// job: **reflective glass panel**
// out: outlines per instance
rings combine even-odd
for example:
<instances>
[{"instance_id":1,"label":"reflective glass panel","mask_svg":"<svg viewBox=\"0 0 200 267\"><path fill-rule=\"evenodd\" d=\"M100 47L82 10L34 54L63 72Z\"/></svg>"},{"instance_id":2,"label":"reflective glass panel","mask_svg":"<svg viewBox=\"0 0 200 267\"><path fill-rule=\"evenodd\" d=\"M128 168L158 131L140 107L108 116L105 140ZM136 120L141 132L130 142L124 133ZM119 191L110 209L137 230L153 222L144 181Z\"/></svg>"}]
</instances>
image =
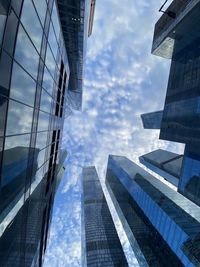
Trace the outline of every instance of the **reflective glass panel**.
<instances>
[{"instance_id":1,"label":"reflective glass panel","mask_svg":"<svg viewBox=\"0 0 200 267\"><path fill-rule=\"evenodd\" d=\"M29 152L30 137L30 133L25 135L20 135L11 137L7 137L5 140L5 145L3 161L2 184L4 186L12 181L22 174L26 170L27 164L27 160ZM19 181L20 185L23 181Z\"/></svg>"},{"instance_id":2,"label":"reflective glass panel","mask_svg":"<svg viewBox=\"0 0 200 267\"><path fill-rule=\"evenodd\" d=\"M36 146L36 148L41 150L42 149L45 147L46 147L48 134L48 131L44 132L41 132L37 133Z\"/></svg>"},{"instance_id":3,"label":"reflective glass panel","mask_svg":"<svg viewBox=\"0 0 200 267\"><path fill-rule=\"evenodd\" d=\"M59 40L60 28L60 24L59 22L57 10L55 2L54 3L54 4L52 12L52 21L54 26L55 32L57 39L58 40Z\"/></svg>"},{"instance_id":4,"label":"reflective glass panel","mask_svg":"<svg viewBox=\"0 0 200 267\"><path fill-rule=\"evenodd\" d=\"M45 66L44 71L43 82L43 86L50 95L52 95L53 88L53 84L54 82L49 72Z\"/></svg>"},{"instance_id":5,"label":"reflective glass panel","mask_svg":"<svg viewBox=\"0 0 200 267\"><path fill-rule=\"evenodd\" d=\"M52 23L50 23L49 35L48 36L48 41L54 55L55 59L57 58L58 43L57 42L53 28Z\"/></svg>"},{"instance_id":6,"label":"reflective glass panel","mask_svg":"<svg viewBox=\"0 0 200 267\"><path fill-rule=\"evenodd\" d=\"M51 104L52 98L46 93L44 89L42 89L41 97L40 108L40 109L49 113L50 113L51 108Z\"/></svg>"},{"instance_id":7,"label":"reflective glass panel","mask_svg":"<svg viewBox=\"0 0 200 267\"><path fill-rule=\"evenodd\" d=\"M39 53L40 51L41 44L42 38L42 28L35 10L31 0L28 0L24 1L21 18L21 20L28 34L32 40L38 51ZM36 1L39 2L41 1Z\"/></svg>"},{"instance_id":8,"label":"reflective glass panel","mask_svg":"<svg viewBox=\"0 0 200 267\"><path fill-rule=\"evenodd\" d=\"M11 135L23 133L30 133L31 131L32 124L33 108L31 108L25 105L18 103L14 101L10 100L9 103L8 113L7 122L6 135Z\"/></svg>"},{"instance_id":9,"label":"reflective glass panel","mask_svg":"<svg viewBox=\"0 0 200 267\"><path fill-rule=\"evenodd\" d=\"M36 80L37 78L38 67L39 61L39 56L36 51L34 47L23 29L21 25L20 24L19 28L16 46L15 53L15 59L32 75Z\"/></svg>"},{"instance_id":10,"label":"reflective glass panel","mask_svg":"<svg viewBox=\"0 0 200 267\"><path fill-rule=\"evenodd\" d=\"M50 118L49 114L48 114L44 112L40 111L39 115L38 126L38 131L46 131L48 130L49 122L49 116Z\"/></svg>"},{"instance_id":11,"label":"reflective glass panel","mask_svg":"<svg viewBox=\"0 0 200 267\"><path fill-rule=\"evenodd\" d=\"M41 21L42 25L44 25L44 23L46 12L47 7L46 2L45 0L39 0L39 1L37 0L32 1L34 2L37 12Z\"/></svg>"},{"instance_id":12,"label":"reflective glass panel","mask_svg":"<svg viewBox=\"0 0 200 267\"><path fill-rule=\"evenodd\" d=\"M40 182L42 180L43 176L43 167L41 167L38 171L37 169L36 175L34 177L33 183L31 185L31 194L33 192Z\"/></svg>"},{"instance_id":13,"label":"reflective glass panel","mask_svg":"<svg viewBox=\"0 0 200 267\"><path fill-rule=\"evenodd\" d=\"M0 203L0 211L4 211L0 213L0 220L2 223L0 229L0 235L15 216L22 205L24 201L24 196L23 198L26 174L29 169L28 162L29 145L30 141L30 135L22 135L20 136L7 137L5 140L5 147L3 155L2 171L1 180ZM9 215L5 221L5 217L8 213Z\"/></svg>"},{"instance_id":14,"label":"reflective glass panel","mask_svg":"<svg viewBox=\"0 0 200 267\"><path fill-rule=\"evenodd\" d=\"M4 31L5 24L6 18L6 16L4 15L0 15L0 46L1 44Z\"/></svg>"},{"instance_id":15,"label":"reflective glass panel","mask_svg":"<svg viewBox=\"0 0 200 267\"><path fill-rule=\"evenodd\" d=\"M8 103L7 99L1 96L0 97L0 136L3 136L4 135L5 127L6 114L7 106L7 101Z\"/></svg>"},{"instance_id":16,"label":"reflective glass panel","mask_svg":"<svg viewBox=\"0 0 200 267\"><path fill-rule=\"evenodd\" d=\"M36 85L35 81L16 63L14 63L13 67L12 76L10 93L10 97L20 101L29 105L34 106L35 95Z\"/></svg>"},{"instance_id":17,"label":"reflective glass panel","mask_svg":"<svg viewBox=\"0 0 200 267\"><path fill-rule=\"evenodd\" d=\"M40 151L37 158L38 168L40 168L43 164L45 160L45 155L46 149L42 149L44 150L40 150Z\"/></svg>"},{"instance_id":18,"label":"reflective glass panel","mask_svg":"<svg viewBox=\"0 0 200 267\"><path fill-rule=\"evenodd\" d=\"M6 50L11 55L13 54L13 50L14 50L16 34L17 30L18 20L13 10L11 9L6 23L6 27L4 36L3 41L3 45Z\"/></svg>"},{"instance_id":19,"label":"reflective glass panel","mask_svg":"<svg viewBox=\"0 0 200 267\"><path fill-rule=\"evenodd\" d=\"M52 77L54 77L55 70L56 64L54 58L50 49L49 45L47 45L46 58L45 63L47 67L51 73Z\"/></svg>"}]
</instances>

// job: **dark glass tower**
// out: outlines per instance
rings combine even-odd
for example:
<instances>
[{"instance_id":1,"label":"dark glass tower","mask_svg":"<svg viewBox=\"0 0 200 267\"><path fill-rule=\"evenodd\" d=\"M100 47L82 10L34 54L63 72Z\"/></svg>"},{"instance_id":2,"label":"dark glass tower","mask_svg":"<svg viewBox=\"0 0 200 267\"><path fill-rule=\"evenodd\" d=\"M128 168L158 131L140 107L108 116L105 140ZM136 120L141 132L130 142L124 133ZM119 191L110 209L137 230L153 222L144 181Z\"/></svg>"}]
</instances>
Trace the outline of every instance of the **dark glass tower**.
<instances>
[{"instance_id":1,"label":"dark glass tower","mask_svg":"<svg viewBox=\"0 0 200 267\"><path fill-rule=\"evenodd\" d=\"M183 266L192 267L200 265L199 246L200 218L200 208L189 200L163 183L135 164L126 158L117 156L109 156L106 180L107 187L114 204L139 263L143 266Z\"/></svg>"},{"instance_id":2,"label":"dark glass tower","mask_svg":"<svg viewBox=\"0 0 200 267\"><path fill-rule=\"evenodd\" d=\"M0 0L0 130L0 265L9 267L42 266L43 258L46 249L53 202L56 189L62 175L62 166L67 153L61 150L61 143L65 111L69 106L79 108L81 107L82 82L83 74L83 65L85 57L85 44L88 34L90 23L90 34L92 27L91 23L94 12L90 12L91 1L21 0Z\"/></svg>"},{"instance_id":3,"label":"dark glass tower","mask_svg":"<svg viewBox=\"0 0 200 267\"><path fill-rule=\"evenodd\" d=\"M83 169L83 209L84 213L82 222L82 230L84 234L83 237L84 239L82 243L82 266L93 267L109 267L123 267L128 266L122 247L113 222L99 179L96 172L95 167L88 167Z\"/></svg>"},{"instance_id":4,"label":"dark glass tower","mask_svg":"<svg viewBox=\"0 0 200 267\"><path fill-rule=\"evenodd\" d=\"M174 0L164 12L160 19L156 22L152 50L153 54L166 58L171 59L171 65L166 96L161 125L160 132L160 139L186 144L182 163L180 177L178 185L178 191L193 201L200 206L200 154L199 150L200 146L200 93L199 89L200 85L200 32L198 26L200 22L200 0L185 0L187 1ZM174 165L169 166L168 172L173 171L173 167L180 164L180 158Z\"/></svg>"}]
</instances>

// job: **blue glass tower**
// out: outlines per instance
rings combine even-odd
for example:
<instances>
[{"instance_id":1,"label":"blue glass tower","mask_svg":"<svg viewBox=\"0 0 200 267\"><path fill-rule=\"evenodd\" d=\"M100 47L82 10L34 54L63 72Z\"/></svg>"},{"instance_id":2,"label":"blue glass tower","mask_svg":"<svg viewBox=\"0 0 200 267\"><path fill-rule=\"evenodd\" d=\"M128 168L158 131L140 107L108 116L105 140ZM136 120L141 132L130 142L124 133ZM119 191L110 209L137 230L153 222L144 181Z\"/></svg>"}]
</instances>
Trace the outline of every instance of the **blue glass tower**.
<instances>
[{"instance_id":1,"label":"blue glass tower","mask_svg":"<svg viewBox=\"0 0 200 267\"><path fill-rule=\"evenodd\" d=\"M106 183L112 199L136 256L141 266L185 266L190 267L199 266L200 262L199 250L200 214L200 208L182 195L172 189L126 158L117 156L109 156L106 178Z\"/></svg>"},{"instance_id":2,"label":"blue glass tower","mask_svg":"<svg viewBox=\"0 0 200 267\"><path fill-rule=\"evenodd\" d=\"M83 206L82 231L83 235L82 244L82 266L93 267L99 267L97 266L106 267L119 267L127 267L128 265L118 236L102 189L99 179L97 175L95 167L88 167L83 169L83 198L82 202Z\"/></svg>"}]
</instances>

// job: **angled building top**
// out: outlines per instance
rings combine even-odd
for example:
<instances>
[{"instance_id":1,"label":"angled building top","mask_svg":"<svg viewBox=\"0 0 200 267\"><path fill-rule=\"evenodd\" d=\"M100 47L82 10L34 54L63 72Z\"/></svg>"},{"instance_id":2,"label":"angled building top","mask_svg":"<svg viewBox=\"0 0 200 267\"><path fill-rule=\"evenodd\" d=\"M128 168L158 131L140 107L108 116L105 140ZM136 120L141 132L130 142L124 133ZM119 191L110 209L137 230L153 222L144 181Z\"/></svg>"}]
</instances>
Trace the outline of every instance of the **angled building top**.
<instances>
[{"instance_id":1,"label":"angled building top","mask_svg":"<svg viewBox=\"0 0 200 267\"><path fill-rule=\"evenodd\" d=\"M177 28L182 22L189 14L191 10L193 10L197 8L197 6L200 2L199 0L174 0L171 4L164 12L164 13L161 17L157 22L155 26L154 33L153 43L152 50L152 54L160 56L166 58L171 58L173 53L175 40L176 41L178 41L184 37L182 35Z\"/></svg>"},{"instance_id":2,"label":"angled building top","mask_svg":"<svg viewBox=\"0 0 200 267\"><path fill-rule=\"evenodd\" d=\"M163 113L162 109L161 111L157 111L143 114L141 114L142 124L143 122L143 128L146 129L160 129L162 120Z\"/></svg>"},{"instance_id":3,"label":"angled building top","mask_svg":"<svg viewBox=\"0 0 200 267\"><path fill-rule=\"evenodd\" d=\"M162 170L167 173L179 179L180 177L183 155L180 155L166 150L158 149L156 150L151 152L144 155L143 155L139 158L141 163L148 167L152 170L161 175L160 172ZM158 168L158 171L156 171L153 167L157 168ZM150 167L151 166L152 166L152 168ZM149 162L149 166L148 164Z\"/></svg>"},{"instance_id":4,"label":"angled building top","mask_svg":"<svg viewBox=\"0 0 200 267\"><path fill-rule=\"evenodd\" d=\"M94 0L71 0L67 1L61 0L57 0L60 19L63 34L68 57L69 62L70 72L69 85L70 97L75 99L73 104L73 108L80 110L82 105L82 97L83 77L85 57L86 47L86 43L88 35L91 35L94 12L95 2Z\"/></svg>"}]
</instances>

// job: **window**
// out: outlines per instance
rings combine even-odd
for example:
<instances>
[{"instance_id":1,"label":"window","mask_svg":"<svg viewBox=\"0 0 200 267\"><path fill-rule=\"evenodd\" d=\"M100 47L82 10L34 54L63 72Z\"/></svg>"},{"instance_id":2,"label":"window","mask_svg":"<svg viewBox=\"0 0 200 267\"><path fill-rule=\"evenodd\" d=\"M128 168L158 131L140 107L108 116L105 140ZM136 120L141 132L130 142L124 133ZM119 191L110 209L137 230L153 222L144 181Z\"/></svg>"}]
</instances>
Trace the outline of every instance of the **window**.
<instances>
[{"instance_id":1,"label":"window","mask_svg":"<svg viewBox=\"0 0 200 267\"><path fill-rule=\"evenodd\" d=\"M43 26L44 24L45 18L47 7L46 1L45 0L41 0L37 1L39 0L35 0L33 1L35 6L41 22L42 24Z\"/></svg>"},{"instance_id":2,"label":"window","mask_svg":"<svg viewBox=\"0 0 200 267\"><path fill-rule=\"evenodd\" d=\"M1 15L0 13L0 46L2 41L4 30L5 25L6 17L5 15Z\"/></svg>"},{"instance_id":3,"label":"window","mask_svg":"<svg viewBox=\"0 0 200 267\"><path fill-rule=\"evenodd\" d=\"M52 98L48 95L44 89L42 89L41 97L40 108L40 109L49 113L50 113L51 108L51 104Z\"/></svg>"},{"instance_id":4,"label":"window","mask_svg":"<svg viewBox=\"0 0 200 267\"><path fill-rule=\"evenodd\" d=\"M32 124L33 108L31 108L27 106L11 100L9 102L8 115L7 122L6 135L13 135L23 133L30 133L31 131Z\"/></svg>"},{"instance_id":5,"label":"window","mask_svg":"<svg viewBox=\"0 0 200 267\"><path fill-rule=\"evenodd\" d=\"M36 146L36 148L41 150L42 149L45 147L46 147L47 143L47 139L49 132L45 131L47 132L43 132L37 133Z\"/></svg>"},{"instance_id":6,"label":"window","mask_svg":"<svg viewBox=\"0 0 200 267\"><path fill-rule=\"evenodd\" d=\"M43 86L50 95L52 95L53 89L54 80L52 78L49 72L45 66L44 71L43 82Z\"/></svg>"},{"instance_id":7,"label":"window","mask_svg":"<svg viewBox=\"0 0 200 267\"><path fill-rule=\"evenodd\" d=\"M15 58L24 68L28 72L32 75L34 79L37 79L38 68L39 60L39 56L24 30L23 29L21 25L20 24L19 28L16 46L15 53Z\"/></svg>"},{"instance_id":8,"label":"window","mask_svg":"<svg viewBox=\"0 0 200 267\"><path fill-rule=\"evenodd\" d=\"M55 60L57 57L58 45L55 35L52 24L50 21L50 27L49 31L48 40L49 44L54 55Z\"/></svg>"},{"instance_id":9,"label":"window","mask_svg":"<svg viewBox=\"0 0 200 267\"><path fill-rule=\"evenodd\" d=\"M43 164L45 161L45 155L46 149L42 149L44 150L40 150L39 154L37 156L38 168L40 168Z\"/></svg>"},{"instance_id":10,"label":"window","mask_svg":"<svg viewBox=\"0 0 200 267\"><path fill-rule=\"evenodd\" d=\"M5 127L6 114L7 108L7 103L8 103L7 99L2 96L0 96L0 136L3 136L4 135Z\"/></svg>"},{"instance_id":11,"label":"window","mask_svg":"<svg viewBox=\"0 0 200 267\"><path fill-rule=\"evenodd\" d=\"M46 56L45 63L50 72L52 76L53 78L55 74L56 63L53 56L49 46L48 44L47 47Z\"/></svg>"},{"instance_id":12,"label":"window","mask_svg":"<svg viewBox=\"0 0 200 267\"><path fill-rule=\"evenodd\" d=\"M4 37L3 44L4 48L8 51L6 52L10 53L12 56L13 52L15 43L16 31L17 33L18 20L15 14L12 9L11 10L6 23L6 27Z\"/></svg>"},{"instance_id":13,"label":"window","mask_svg":"<svg viewBox=\"0 0 200 267\"><path fill-rule=\"evenodd\" d=\"M11 185L14 184L20 187L23 187L25 180L25 176L27 167L29 150L30 138L30 134L25 134L27 135L20 135L11 137L7 137L5 140L5 146L3 158L2 177L1 186L5 186L9 184ZM15 186L11 189L14 190Z\"/></svg>"},{"instance_id":14,"label":"window","mask_svg":"<svg viewBox=\"0 0 200 267\"><path fill-rule=\"evenodd\" d=\"M57 10L55 2L54 3L54 4L52 12L52 20L56 35L57 39L58 40L59 40L60 28L60 24L59 22Z\"/></svg>"},{"instance_id":15,"label":"window","mask_svg":"<svg viewBox=\"0 0 200 267\"><path fill-rule=\"evenodd\" d=\"M13 67L12 76L10 93L10 97L20 101L24 103L29 105L34 106L35 95L36 85L35 81L16 63L14 63Z\"/></svg>"},{"instance_id":16,"label":"window","mask_svg":"<svg viewBox=\"0 0 200 267\"><path fill-rule=\"evenodd\" d=\"M44 112L40 111L39 116L38 127L38 131L46 131L48 130L49 122L49 118L50 118L49 114L48 114Z\"/></svg>"},{"instance_id":17,"label":"window","mask_svg":"<svg viewBox=\"0 0 200 267\"><path fill-rule=\"evenodd\" d=\"M32 40L38 51L39 53L40 51L41 44L42 38L42 34L43 34L41 26L37 15L31 0L27 0L25 1L24 2L21 17L22 24L23 24L28 34ZM42 1L40 0L41 1L36 1L38 2Z\"/></svg>"}]
</instances>

